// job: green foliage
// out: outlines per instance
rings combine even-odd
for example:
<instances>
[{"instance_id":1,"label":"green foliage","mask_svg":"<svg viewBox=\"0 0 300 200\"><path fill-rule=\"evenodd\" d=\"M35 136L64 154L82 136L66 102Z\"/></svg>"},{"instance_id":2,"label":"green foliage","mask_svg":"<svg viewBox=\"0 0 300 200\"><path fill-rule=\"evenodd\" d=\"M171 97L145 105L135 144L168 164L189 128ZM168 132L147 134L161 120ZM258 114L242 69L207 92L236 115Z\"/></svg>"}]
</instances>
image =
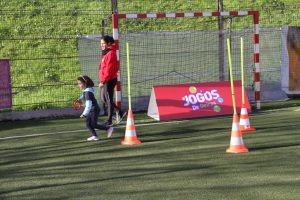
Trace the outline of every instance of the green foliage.
<instances>
[{"instance_id":1,"label":"green foliage","mask_svg":"<svg viewBox=\"0 0 300 200\"><path fill-rule=\"evenodd\" d=\"M20 109L31 109L30 105L21 106L24 97L22 93L16 92L17 88L35 84L39 85L52 84L61 84L73 82L80 71L76 36L82 34L97 34L101 33L101 20L105 19L107 25L106 29L107 33L111 33L111 27L110 18L111 9L110 0L101 0L97 1L89 0L78 0L72 1L62 0L25 0L21 1L13 0L0 1L0 58L11 58L13 88L14 86L14 105ZM261 18L260 23L261 27L279 26L288 25L299 25L298 19L300 11L298 2L291 0L236 0L234 1L224 0L224 10L259 10ZM152 0L148 1L140 0L126 0L118 2L120 13L153 12L182 12L205 11L217 11L217 1L185 0L170 1L160 0ZM126 31L130 32L167 30L168 31L176 29L178 31L183 30L206 29L217 29L216 22L209 19L199 18L199 19L187 21L185 19L169 20L162 21L158 24L150 20L149 21L129 20L125 22ZM53 107L69 105L69 102L61 103L54 103L61 102L60 98L66 99L65 95L68 94L71 99L77 96L78 90L72 90L72 94L64 91L57 91L52 89L43 92L50 95L39 96L35 90L27 95L39 98L26 103L28 104L38 102L54 102ZM240 25L247 25L249 22L240 21ZM53 96L61 96L57 99ZM55 94L59 92L60 95Z\"/></svg>"}]
</instances>

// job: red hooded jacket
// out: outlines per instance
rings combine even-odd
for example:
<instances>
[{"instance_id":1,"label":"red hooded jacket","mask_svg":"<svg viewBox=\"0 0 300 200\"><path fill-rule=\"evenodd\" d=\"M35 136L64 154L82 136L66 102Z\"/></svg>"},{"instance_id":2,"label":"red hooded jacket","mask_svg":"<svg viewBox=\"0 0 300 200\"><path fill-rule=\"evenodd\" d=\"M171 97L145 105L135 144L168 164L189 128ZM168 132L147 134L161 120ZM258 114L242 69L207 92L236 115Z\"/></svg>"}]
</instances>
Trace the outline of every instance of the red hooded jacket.
<instances>
[{"instance_id":1,"label":"red hooded jacket","mask_svg":"<svg viewBox=\"0 0 300 200\"><path fill-rule=\"evenodd\" d=\"M117 77L118 68L118 64L116 52L116 47L115 45L111 45L106 48L111 49L111 50L104 55L102 57L99 64L99 71L98 75L99 75L100 82L105 83L110 80L116 79Z\"/></svg>"}]
</instances>

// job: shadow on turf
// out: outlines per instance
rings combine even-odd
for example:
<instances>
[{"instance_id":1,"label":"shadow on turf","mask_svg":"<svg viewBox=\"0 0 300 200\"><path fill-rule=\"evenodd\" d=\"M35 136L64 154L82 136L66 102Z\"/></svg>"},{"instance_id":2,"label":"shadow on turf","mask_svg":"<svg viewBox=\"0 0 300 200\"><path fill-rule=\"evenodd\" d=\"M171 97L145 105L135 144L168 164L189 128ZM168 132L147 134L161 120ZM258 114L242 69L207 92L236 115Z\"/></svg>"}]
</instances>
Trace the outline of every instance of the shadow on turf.
<instances>
[{"instance_id":1,"label":"shadow on turf","mask_svg":"<svg viewBox=\"0 0 300 200\"><path fill-rule=\"evenodd\" d=\"M180 172L186 172L196 170L204 170L215 167L216 166L210 165L191 164L189 165L182 165L170 167L166 168L167 167L146 168L134 168L123 170L119 170L116 172L123 174L134 171L136 173L132 175L123 175L106 178L102 178L80 181L74 181L72 182L59 184L55 183L51 184L52 183L48 183L44 185L34 186L27 186L19 187L15 189L6 190L0 192L1 195L5 194L7 195L11 193L18 192L29 191L33 190L44 189L44 190L48 188L72 185L97 183L102 182L115 180L119 180L131 178L136 178L146 176L148 176L166 174ZM13 195L10 197L17 197L17 195ZM52 199L56 199L52 195ZM23 194L22 197L24 197Z\"/></svg>"},{"instance_id":2,"label":"shadow on turf","mask_svg":"<svg viewBox=\"0 0 300 200\"><path fill-rule=\"evenodd\" d=\"M298 127L298 125L292 124L288 125L286 125L280 126L276 125L272 126L256 127L254 127L258 130L263 130L278 129L283 129L281 128L287 129L285 128L291 129L291 127L296 126L294 127Z\"/></svg>"},{"instance_id":3,"label":"shadow on turf","mask_svg":"<svg viewBox=\"0 0 300 200\"><path fill-rule=\"evenodd\" d=\"M271 145L259 147L251 148L249 148L249 151L253 151L266 150L277 148L293 147L300 146L300 143L295 143L297 144L283 144Z\"/></svg>"},{"instance_id":4,"label":"shadow on turf","mask_svg":"<svg viewBox=\"0 0 300 200\"><path fill-rule=\"evenodd\" d=\"M164 133L160 133L159 136L155 136L155 134L143 134L141 139L142 143L147 143L163 141L168 141L181 139L194 138L199 138L199 135L194 135L198 133L203 135L200 136L206 136L212 133L206 131L213 131L217 132L222 130L223 132L224 130L224 128L213 128L211 129L192 130L186 129L186 132L180 132L172 131ZM206 133L201 133L202 131ZM164 138L161 138L162 137Z\"/></svg>"},{"instance_id":5,"label":"shadow on turf","mask_svg":"<svg viewBox=\"0 0 300 200\"><path fill-rule=\"evenodd\" d=\"M50 124L46 121L48 120L26 120L24 121L6 121L0 122L0 131L3 130L11 130L19 128L33 127L38 126L42 126Z\"/></svg>"}]
</instances>

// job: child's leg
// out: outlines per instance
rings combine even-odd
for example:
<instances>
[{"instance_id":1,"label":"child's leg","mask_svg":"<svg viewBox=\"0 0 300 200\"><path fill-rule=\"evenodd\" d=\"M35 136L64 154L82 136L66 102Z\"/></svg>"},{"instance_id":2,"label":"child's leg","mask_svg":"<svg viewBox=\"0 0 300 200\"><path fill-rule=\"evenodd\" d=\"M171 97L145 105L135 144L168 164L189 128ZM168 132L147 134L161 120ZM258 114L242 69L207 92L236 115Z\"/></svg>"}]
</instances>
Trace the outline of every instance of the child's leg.
<instances>
[{"instance_id":1,"label":"child's leg","mask_svg":"<svg viewBox=\"0 0 300 200\"><path fill-rule=\"evenodd\" d=\"M98 137L94 128L93 125L94 116L93 116L92 112L90 113L86 116L86 127L88 128L92 135Z\"/></svg>"},{"instance_id":2,"label":"child's leg","mask_svg":"<svg viewBox=\"0 0 300 200\"><path fill-rule=\"evenodd\" d=\"M107 125L97 124L99 112L101 112L97 110L92 112L91 113L92 117L91 115L92 121L91 119L91 124L94 129L104 130L108 130L109 128Z\"/></svg>"}]
</instances>

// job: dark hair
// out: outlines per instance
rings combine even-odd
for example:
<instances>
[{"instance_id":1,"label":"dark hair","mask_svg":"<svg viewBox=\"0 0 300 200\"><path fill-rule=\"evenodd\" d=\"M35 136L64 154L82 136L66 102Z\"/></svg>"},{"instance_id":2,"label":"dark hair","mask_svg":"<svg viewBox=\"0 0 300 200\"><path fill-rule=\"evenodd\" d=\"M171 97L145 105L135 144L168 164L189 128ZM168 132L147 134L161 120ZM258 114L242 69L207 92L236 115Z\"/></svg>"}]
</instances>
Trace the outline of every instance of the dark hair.
<instances>
[{"instance_id":1,"label":"dark hair","mask_svg":"<svg viewBox=\"0 0 300 200\"><path fill-rule=\"evenodd\" d=\"M91 79L91 78L86 75L82 75L78 77L77 80L82 82L85 83L87 88L90 87L94 87L94 83Z\"/></svg>"},{"instance_id":2,"label":"dark hair","mask_svg":"<svg viewBox=\"0 0 300 200\"><path fill-rule=\"evenodd\" d=\"M114 41L113 37L112 37L108 35L103 35L105 36L101 37L101 40L103 40L108 44L113 44L114 42Z\"/></svg>"}]
</instances>

